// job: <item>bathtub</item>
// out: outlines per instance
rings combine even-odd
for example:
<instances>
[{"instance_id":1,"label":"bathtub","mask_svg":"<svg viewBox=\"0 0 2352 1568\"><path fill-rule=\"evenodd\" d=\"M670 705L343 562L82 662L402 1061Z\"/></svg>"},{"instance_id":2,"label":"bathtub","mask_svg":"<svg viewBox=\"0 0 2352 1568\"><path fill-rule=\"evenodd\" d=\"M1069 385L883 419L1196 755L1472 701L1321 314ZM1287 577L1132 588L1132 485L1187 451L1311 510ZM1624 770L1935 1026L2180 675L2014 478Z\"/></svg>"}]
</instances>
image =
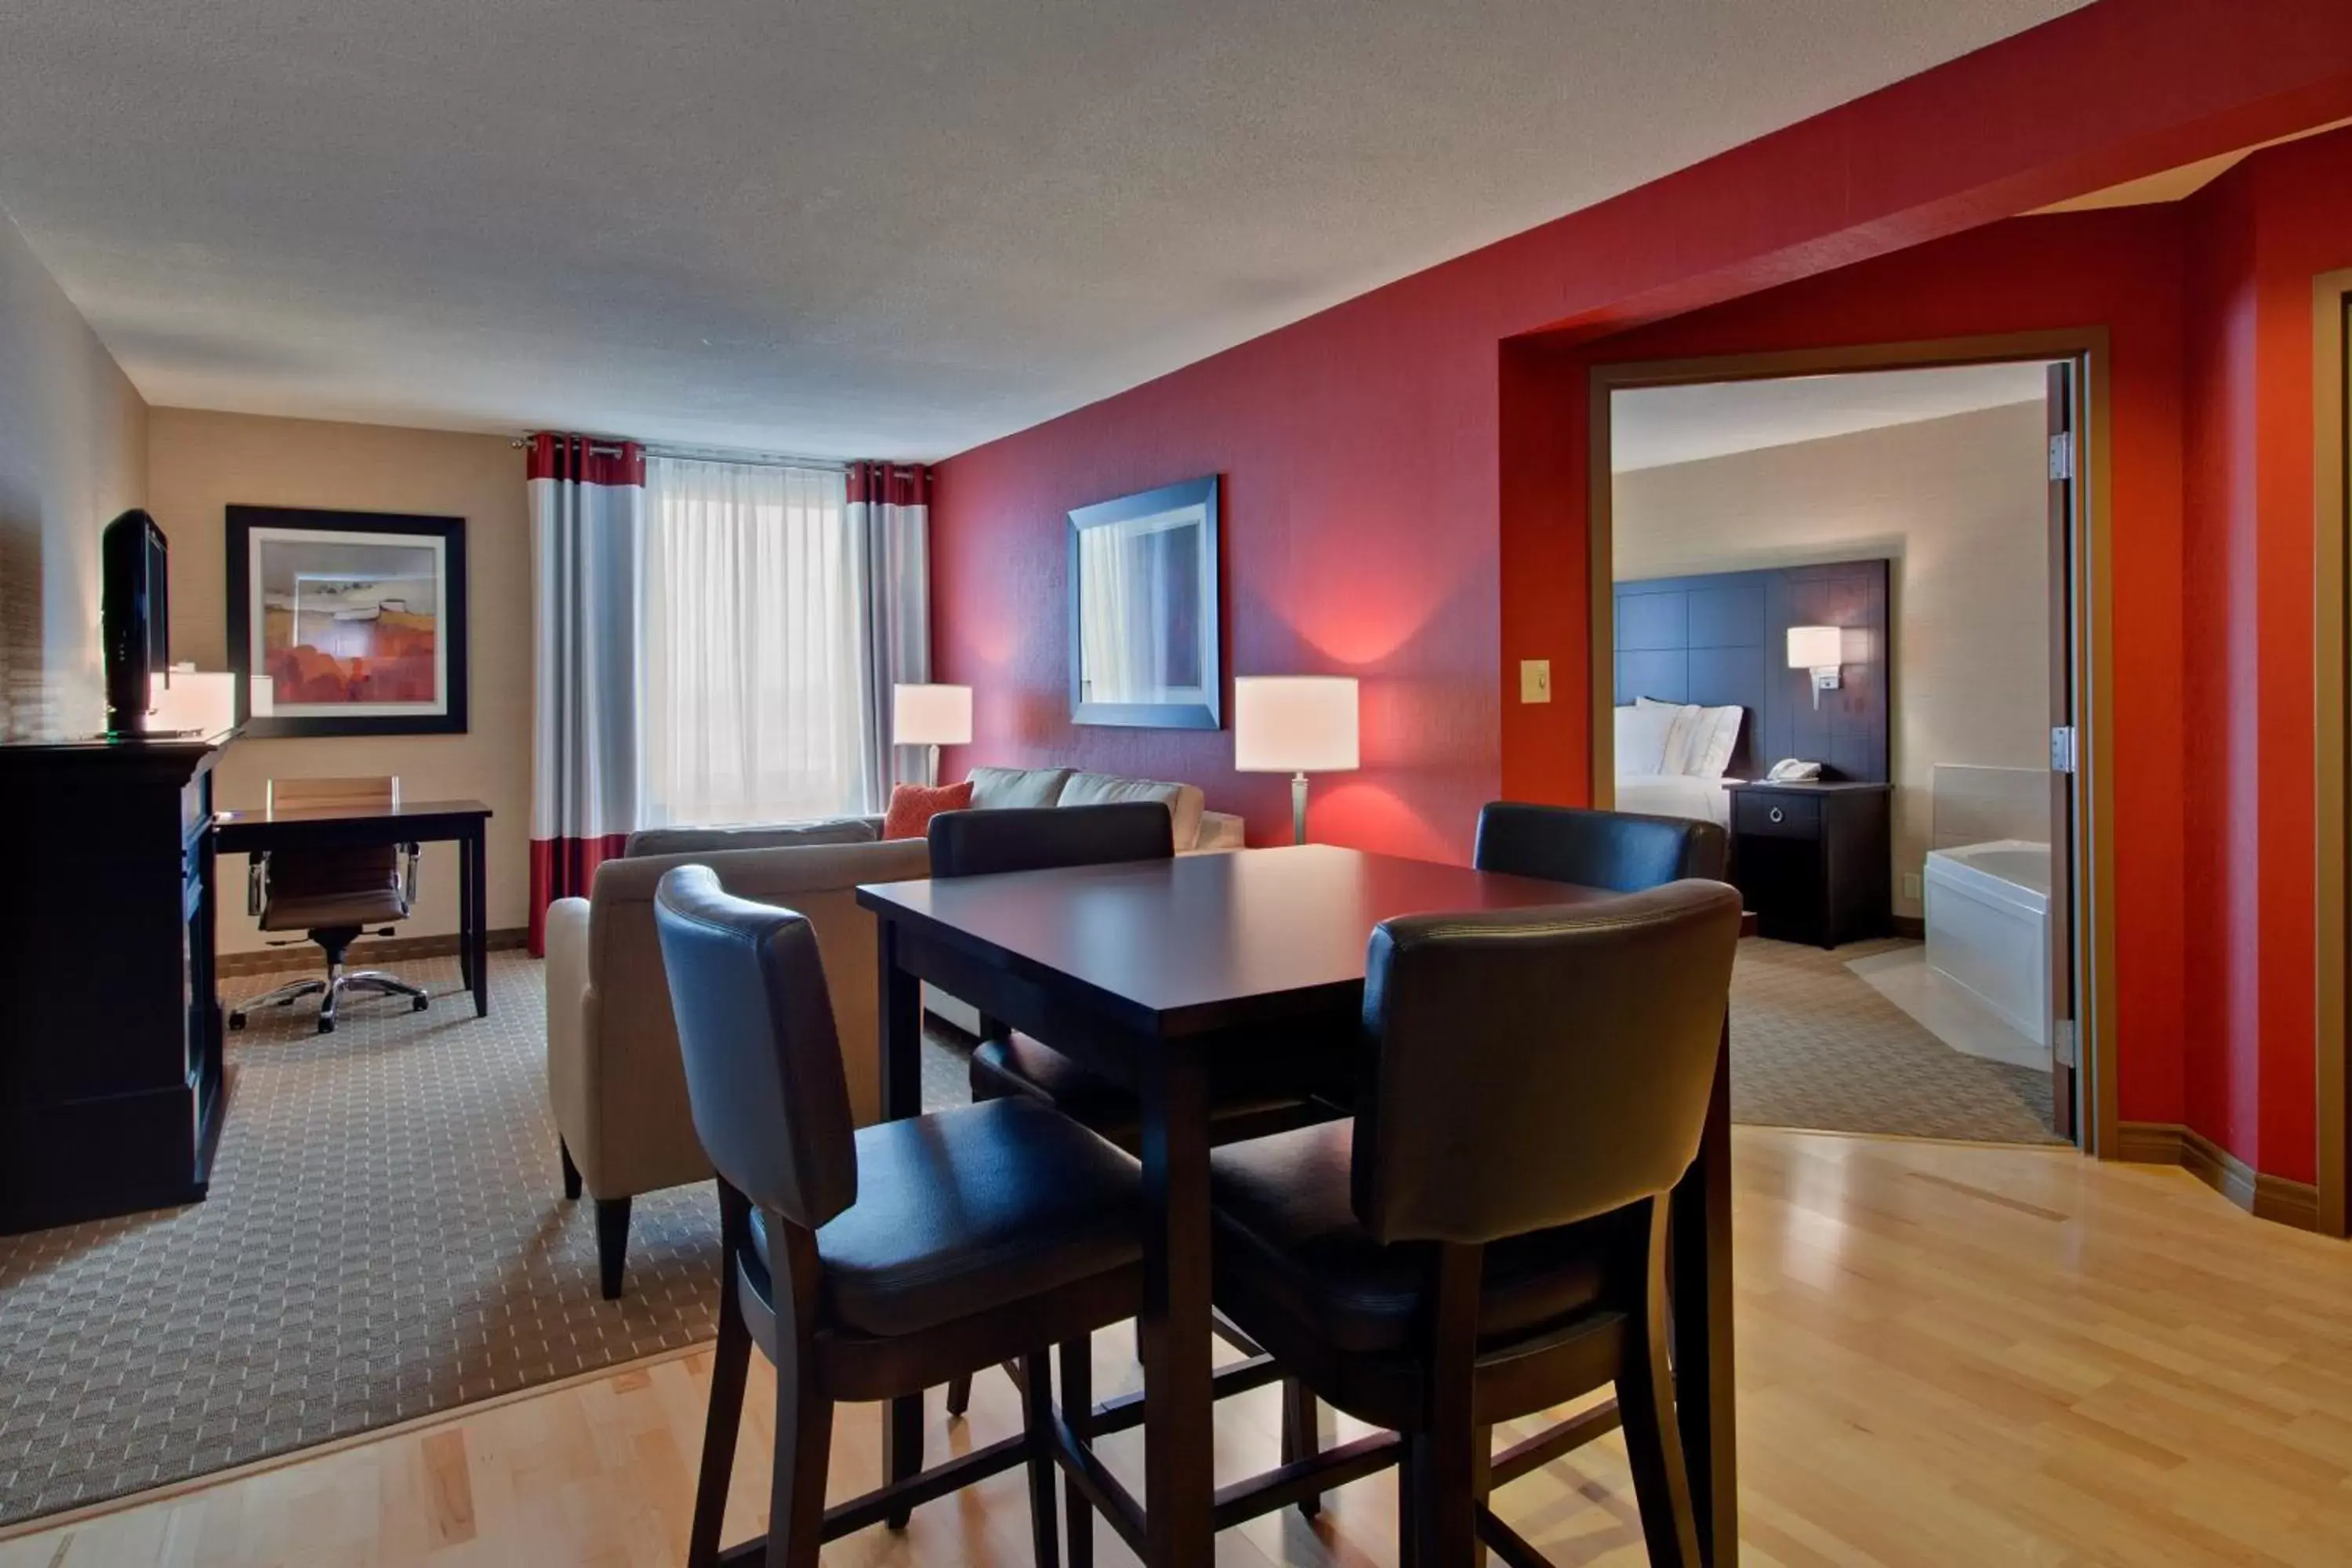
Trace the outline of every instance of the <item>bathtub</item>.
<instances>
[{"instance_id":1,"label":"bathtub","mask_svg":"<svg viewBox=\"0 0 2352 1568\"><path fill-rule=\"evenodd\" d=\"M2000 840L1932 851L1925 858L1926 958L1930 967L1966 991L2019 1033L2044 1047L2050 1043L2051 942L2049 914L2051 853L2049 845L2019 840Z\"/></svg>"}]
</instances>

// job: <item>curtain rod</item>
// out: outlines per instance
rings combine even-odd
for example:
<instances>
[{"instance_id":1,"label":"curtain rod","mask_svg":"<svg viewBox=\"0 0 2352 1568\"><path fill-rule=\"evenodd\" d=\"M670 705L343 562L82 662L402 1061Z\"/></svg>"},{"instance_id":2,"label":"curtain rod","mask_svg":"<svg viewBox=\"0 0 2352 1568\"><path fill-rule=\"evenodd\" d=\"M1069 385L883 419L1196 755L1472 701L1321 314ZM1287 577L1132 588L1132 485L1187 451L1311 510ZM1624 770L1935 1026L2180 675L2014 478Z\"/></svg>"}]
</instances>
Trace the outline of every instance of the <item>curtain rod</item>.
<instances>
[{"instance_id":1,"label":"curtain rod","mask_svg":"<svg viewBox=\"0 0 2352 1568\"><path fill-rule=\"evenodd\" d=\"M639 444L646 457L730 463L744 466L785 468L845 473L850 464L838 458L823 458L719 447L700 447L647 442ZM623 443L614 438L589 437L592 451L601 455L617 455ZM510 439L510 447L517 449L529 448L534 437L523 436Z\"/></svg>"}]
</instances>

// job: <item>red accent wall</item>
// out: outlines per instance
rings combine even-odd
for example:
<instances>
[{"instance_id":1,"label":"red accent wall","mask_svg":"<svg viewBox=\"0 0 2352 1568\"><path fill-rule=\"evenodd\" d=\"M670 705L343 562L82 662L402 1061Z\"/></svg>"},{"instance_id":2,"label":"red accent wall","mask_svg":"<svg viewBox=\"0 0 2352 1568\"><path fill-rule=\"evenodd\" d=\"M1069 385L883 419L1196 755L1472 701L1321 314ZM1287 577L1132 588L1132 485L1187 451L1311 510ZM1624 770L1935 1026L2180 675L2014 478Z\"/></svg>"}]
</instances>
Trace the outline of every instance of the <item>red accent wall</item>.
<instances>
[{"instance_id":1,"label":"red accent wall","mask_svg":"<svg viewBox=\"0 0 2352 1568\"><path fill-rule=\"evenodd\" d=\"M2269 1172L2311 1176L2309 274L2341 264L2341 137L2266 153L2188 206L1999 222L2043 203L2352 113L2352 7L2279 0L2105 1L1578 214L1457 259L940 466L932 500L935 636L939 677L975 686L975 742L946 763L1068 763L1202 784L1213 805L1244 812L1254 843L1286 834L1285 781L1232 773L1230 734L1077 729L1067 723L1063 513L1072 507L1207 472L1223 475L1228 671L1349 671L1365 678L1364 769L1318 784L1316 837L1418 855L1465 856L1476 805L1496 794L1575 800L1585 778L1584 365L1596 352L1625 359L2105 324L2112 334L2119 916L2124 1117L2189 1122ZM1517 660L1549 657L1557 698L1548 708L1516 701Z\"/></svg>"},{"instance_id":2,"label":"red accent wall","mask_svg":"<svg viewBox=\"0 0 2352 1568\"><path fill-rule=\"evenodd\" d=\"M1465 855L1475 805L1496 792L1521 731L1516 701L1506 706L1495 630L1507 575L1501 545L1507 338L1564 323L1590 332L1655 319L1958 232L2079 192L2352 113L2352 7L2280 0L2106 0L1597 205L1391 285L1112 398L949 460L937 473L934 500L936 642L940 677L976 686L975 745L949 762L1060 762L1201 782L1216 805L1243 810L1260 842L1284 832L1284 781L1231 773L1229 735L1076 729L1066 722L1063 514L1071 507L1205 473L1225 476L1227 668L1236 673L1352 670L1367 678L1363 770L1318 787L1313 826L1318 837L1426 854ZM1572 670L1557 669L1560 716L1575 702Z\"/></svg>"},{"instance_id":3,"label":"red accent wall","mask_svg":"<svg viewBox=\"0 0 2352 1568\"><path fill-rule=\"evenodd\" d=\"M2186 204L2188 419L2185 433L2187 702L2196 733L2215 737L2188 765L2186 900L2198 918L2184 966L2189 1121L2265 1173L2309 1181L2316 1155L2313 1065L2313 667L2314 535L2313 279L2352 263L2352 131L2259 153Z\"/></svg>"}]
</instances>

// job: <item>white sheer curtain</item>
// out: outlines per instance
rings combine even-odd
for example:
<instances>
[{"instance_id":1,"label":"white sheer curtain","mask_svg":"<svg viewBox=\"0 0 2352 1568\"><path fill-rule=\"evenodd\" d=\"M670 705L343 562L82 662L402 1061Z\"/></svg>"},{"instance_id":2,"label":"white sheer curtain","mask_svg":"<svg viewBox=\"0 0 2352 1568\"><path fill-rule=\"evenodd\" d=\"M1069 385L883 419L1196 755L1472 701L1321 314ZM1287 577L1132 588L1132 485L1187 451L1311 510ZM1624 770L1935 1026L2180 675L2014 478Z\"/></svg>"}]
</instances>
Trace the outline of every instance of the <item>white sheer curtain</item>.
<instances>
[{"instance_id":1,"label":"white sheer curtain","mask_svg":"<svg viewBox=\"0 0 2352 1568\"><path fill-rule=\"evenodd\" d=\"M873 713L868 701L869 560L866 543L848 514L846 477L840 472L655 458L648 460L643 637L638 666L642 815L646 824L721 825L805 819L873 809Z\"/></svg>"}]
</instances>

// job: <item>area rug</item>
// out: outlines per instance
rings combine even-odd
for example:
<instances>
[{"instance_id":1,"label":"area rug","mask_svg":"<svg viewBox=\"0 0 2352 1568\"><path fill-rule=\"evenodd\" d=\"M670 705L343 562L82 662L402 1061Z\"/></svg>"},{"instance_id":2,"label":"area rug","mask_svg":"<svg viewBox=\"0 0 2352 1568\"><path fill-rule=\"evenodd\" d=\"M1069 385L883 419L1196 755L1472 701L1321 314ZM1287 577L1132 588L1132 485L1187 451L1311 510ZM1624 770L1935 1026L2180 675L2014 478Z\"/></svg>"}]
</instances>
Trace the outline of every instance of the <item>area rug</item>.
<instances>
[{"instance_id":1,"label":"area rug","mask_svg":"<svg viewBox=\"0 0 2352 1568\"><path fill-rule=\"evenodd\" d=\"M555 1132L545 1103L541 966L520 952L493 953L490 1015L477 1020L450 959L404 961L397 970L436 993L425 1013L395 1002L351 1000L334 1035L317 1036L308 1008L264 1012L229 1040L234 1094L208 1200L187 1207L0 1239L0 1524L229 1467L708 1338L713 1333L718 1215L707 1185L642 1196L635 1202L625 1296L613 1303L600 1298L591 1205L562 1202ZM961 1060L936 1047L926 1054L926 1093L962 1099ZM226 983L229 996L260 994L289 975L240 976Z\"/></svg>"},{"instance_id":2,"label":"area rug","mask_svg":"<svg viewBox=\"0 0 2352 1568\"><path fill-rule=\"evenodd\" d=\"M1969 1056L1945 1044L1846 966L1854 958L1893 949L1895 942L1857 943L1832 951L1759 939L1741 942L1734 973L1731 1015L1733 1115L1736 1121L1815 1130L2011 1142L2050 1142L2051 1074Z\"/></svg>"}]
</instances>

